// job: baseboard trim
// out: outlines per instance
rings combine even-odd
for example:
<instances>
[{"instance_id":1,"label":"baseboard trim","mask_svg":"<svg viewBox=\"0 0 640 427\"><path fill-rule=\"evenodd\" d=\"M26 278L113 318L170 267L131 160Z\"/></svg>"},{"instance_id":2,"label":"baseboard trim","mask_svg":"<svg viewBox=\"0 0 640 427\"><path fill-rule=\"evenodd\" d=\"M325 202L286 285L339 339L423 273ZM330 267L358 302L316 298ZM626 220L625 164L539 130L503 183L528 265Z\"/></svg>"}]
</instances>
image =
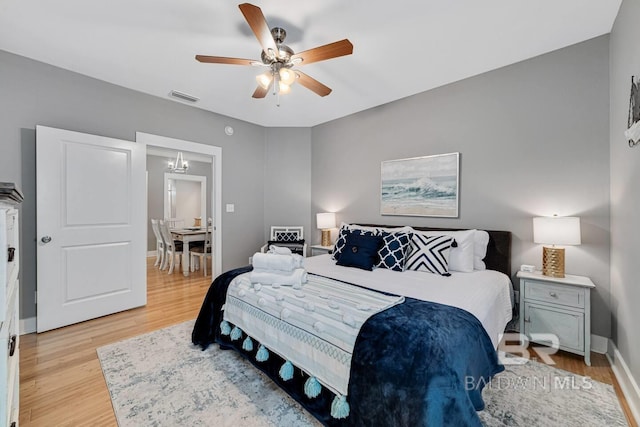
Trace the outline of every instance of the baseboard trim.
<instances>
[{"instance_id":1,"label":"baseboard trim","mask_svg":"<svg viewBox=\"0 0 640 427\"><path fill-rule=\"evenodd\" d=\"M637 383L623 358L621 354L611 339L609 345L609 350L606 355L610 363L613 372L617 380L624 395L632 415L635 419L637 423L640 423L640 388Z\"/></svg>"},{"instance_id":2,"label":"baseboard trim","mask_svg":"<svg viewBox=\"0 0 640 427\"><path fill-rule=\"evenodd\" d=\"M603 354L607 354L608 350L608 345L609 339L601 336L592 334L591 337L591 351L596 353Z\"/></svg>"},{"instance_id":3,"label":"baseboard trim","mask_svg":"<svg viewBox=\"0 0 640 427\"><path fill-rule=\"evenodd\" d=\"M29 317L31 318L21 319L19 321L19 331L20 335L23 335L32 333L36 332L37 323L36 322L36 317Z\"/></svg>"},{"instance_id":4,"label":"baseboard trim","mask_svg":"<svg viewBox=\"0 0 640 427\"><path fill-rule=\"evenodd\" d=\"M147 257L156 257L157 251L147 251Z\"/></svg>"}]
</instances>

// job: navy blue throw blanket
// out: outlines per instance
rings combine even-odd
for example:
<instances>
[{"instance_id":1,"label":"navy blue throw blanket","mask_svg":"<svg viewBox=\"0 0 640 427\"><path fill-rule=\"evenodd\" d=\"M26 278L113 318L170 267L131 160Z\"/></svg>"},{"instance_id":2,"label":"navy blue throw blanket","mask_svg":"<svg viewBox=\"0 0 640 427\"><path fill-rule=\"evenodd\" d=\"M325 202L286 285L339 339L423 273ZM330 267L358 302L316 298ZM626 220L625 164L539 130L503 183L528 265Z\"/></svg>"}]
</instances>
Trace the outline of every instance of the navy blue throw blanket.
<instances>
[{"instance_id":1,"label":"navy blue throw blanket","mask_svg":"<svg viewBox=\"0 0 640 427\"><path fill-rule=\"evenodd\" d=\"M474 316L462 309L435 303L406 298L405 302L372 316L363 326L356 341L352 359L348 398L351 414L345 419L339 420L331 417L330 409L334 396L325 387L317 398L310 399L303 392L304 383L308 377L298 369L294 370L294 378L285 382L277 374L284 360L271 352L268 361L256 362L255 355L258 346L251 351L241 349L242 339L234 341L220 334L221 308L226 299L226 291L231 280L238 275L251 270L251 266L226 272L214 281L206 297L192 333L192 342L204 349L215 341L223 348L233 348L261 370L326 426L481 426L476 411L485 408L480 392L490 378L504 369L499 363L491 341L482 325Z\"/></svg>"}]
</instances>

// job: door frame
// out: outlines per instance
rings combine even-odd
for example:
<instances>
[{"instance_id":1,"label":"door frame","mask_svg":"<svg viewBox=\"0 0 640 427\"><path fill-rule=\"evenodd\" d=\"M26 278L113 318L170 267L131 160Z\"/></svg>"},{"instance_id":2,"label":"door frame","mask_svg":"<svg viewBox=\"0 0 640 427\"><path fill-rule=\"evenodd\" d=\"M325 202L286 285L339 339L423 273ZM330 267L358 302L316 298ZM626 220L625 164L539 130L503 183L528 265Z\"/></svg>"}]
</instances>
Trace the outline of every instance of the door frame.
<instances>
[{"instance_id":1,"label":"door frame","mask_svg":"<svg viewBox=\"0 0 640 427\"><path fill-rule=\"evenodd\" d=\"M222 148L215 146L141 132L136 132L136 142L142 142L148 147L156 147L178 151L183 151L196 153L206 155L212 157L212 170L211 203L210 211L213 215L214 236L213 243L213 251L215 251L214 261L213 274L218 275L222 273L222 166Z\"/></svg>"}]
</instances>

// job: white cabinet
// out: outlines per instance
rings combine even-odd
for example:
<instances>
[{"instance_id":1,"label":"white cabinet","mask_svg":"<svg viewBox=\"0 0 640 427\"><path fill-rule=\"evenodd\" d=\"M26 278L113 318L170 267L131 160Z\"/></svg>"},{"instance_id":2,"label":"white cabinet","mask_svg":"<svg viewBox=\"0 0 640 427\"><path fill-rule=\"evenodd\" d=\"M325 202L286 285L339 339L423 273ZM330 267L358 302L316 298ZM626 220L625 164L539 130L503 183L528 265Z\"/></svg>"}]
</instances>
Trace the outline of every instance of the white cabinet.
<instances>
[{"instance_id":1,"label":"white cabinet","mask_svg":"<svg viewBox=\"0 0 640 427\"><path fill-rule=\"evenodd\" d=\"M531 273L519 271L516 276L520 279L520 331L528 336L532 341L536 342L536 335L543 334L554 334L559 339L560 349L577 354L583 355L586 364L590 366L590 292L595 286L588 277L568 275L563 278L546 277L539 272Z\"/></svg>"},{"instance_id":2,"label":"white cabinet","mask_svg":"<svg viewBox=\"0 0 640 427\"><path fill-rule=\"evenodd\" d=\"M19 333L18 328L19 322L19 292L18 281L19 257L18 212L13 206L0 200L0 425L5 425L9 427L18 426L19 400Z\"/></svg>"}]
</instances>

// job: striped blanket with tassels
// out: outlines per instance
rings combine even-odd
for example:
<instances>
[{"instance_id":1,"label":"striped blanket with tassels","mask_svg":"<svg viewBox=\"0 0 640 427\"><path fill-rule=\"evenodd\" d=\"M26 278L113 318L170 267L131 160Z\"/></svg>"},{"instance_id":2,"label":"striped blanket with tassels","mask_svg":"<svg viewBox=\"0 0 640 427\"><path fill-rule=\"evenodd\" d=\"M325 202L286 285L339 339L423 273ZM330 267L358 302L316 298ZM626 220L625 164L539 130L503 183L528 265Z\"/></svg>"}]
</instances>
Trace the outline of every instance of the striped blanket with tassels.
<instances>
[{"instance_id":1,"label":"striped blanket with tassels","mask_svg":"<svg viewBox=\"0 0 640 427\"><path fill-rule=\"evenodd\" d=\"M384 294L320 276L309 274L307 283L301 286L289 287L273 285L252 284L247 274L236 277L229 286L223 316L222 332L233 340L244 339L243 348L248 351L254 347L253 339L259 347L256 358L268 357L268 351L274 352L287 361L280 371L280 376L285 380L293 374L293 365L312 377L306 387L312 395L320 383L342 399L347 394L353 349L360 329L367 319L380 312L403 302L405 297Z\"/></svg>"}]
</instances>

